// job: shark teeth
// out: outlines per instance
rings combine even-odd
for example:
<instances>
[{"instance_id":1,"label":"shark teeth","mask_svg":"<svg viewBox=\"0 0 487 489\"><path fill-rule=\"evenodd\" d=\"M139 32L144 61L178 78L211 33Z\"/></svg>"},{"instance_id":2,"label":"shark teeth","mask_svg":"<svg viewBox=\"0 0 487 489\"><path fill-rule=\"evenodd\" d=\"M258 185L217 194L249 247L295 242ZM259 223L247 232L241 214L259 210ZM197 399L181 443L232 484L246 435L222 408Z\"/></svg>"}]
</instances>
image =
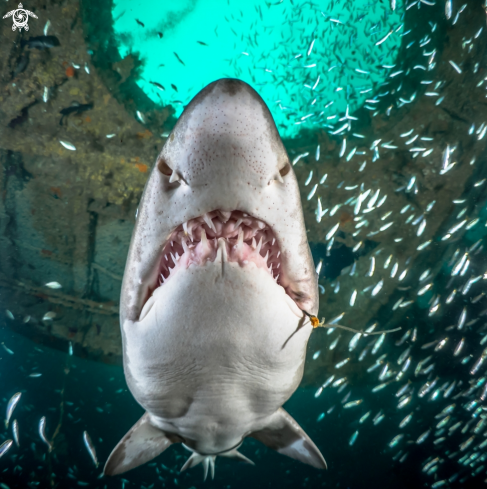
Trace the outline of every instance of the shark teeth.
<instances>
[{"instance_id":1,"label":"shark teeth","mask_svg":"<svg viewBox=\"0 0 487 489\"><path fill-rule=\"evenodd\" d=\"M260 240L257 246L256 251L258 253L260 252L262 245L263 237L261 236Z\"/></svg>"},{"instance_id":2,"label":"shark teeth","mask_svg":"<svg viewBox=\"0 0 487 489\"><path fill-rule=\"evenodd\" d=\"M212 231L216 233L217 232L215 227L214 224L206 212L203 216L202 216L205 222Z\"/></svg>"},{"instance_id":3,"label":"shark teeth","mask_svg":"<svg viewBox=\"0 0 487 489\"><path fill-rule=\"evenodd\" d=\"M201 231L201 242L203 245L204 249L208 248L208 242L205 230L203 228Z\"/></svg>"},{"instance_id":4,"label":"shark teeth","mask_svg":"<svg viewBox=\"0 0 487 489\"><path fill-rule=\"evenodd\" d=\"M169 235L163 248L158 272L158 277L153 290L166 282L170 275L175 272L175 268L186 268L192 264L203 264L208 261L221 260L238 261L242 267L252 261L259 266L265 266L274 279L280 269L280 249L272 230L266 223L242 211L227 211L215 210L183 222Z\"/></svg>"},{"instance_id":5,"label":"shark teeth","mask_svg":"<svg viewBox=\"0 0 487 489\"><path fill-rule=\"evenodd\" d=\"M181 242L184 252L185 253L189 252L189 249L187 244L185 240L182 240Z\"/></svg>"},{"instance_id":6,"label":"shark teeth","mask_svg":"<svg viewBox=\"0 0 487 489\"><path fill-rule=\"evenodd\" d=\"M243 240L244 234L242 229L240 227L239 229L238 236L236 245L234 246L237 248L238 248L243 244Z\"/></svg>"}]
</instances>

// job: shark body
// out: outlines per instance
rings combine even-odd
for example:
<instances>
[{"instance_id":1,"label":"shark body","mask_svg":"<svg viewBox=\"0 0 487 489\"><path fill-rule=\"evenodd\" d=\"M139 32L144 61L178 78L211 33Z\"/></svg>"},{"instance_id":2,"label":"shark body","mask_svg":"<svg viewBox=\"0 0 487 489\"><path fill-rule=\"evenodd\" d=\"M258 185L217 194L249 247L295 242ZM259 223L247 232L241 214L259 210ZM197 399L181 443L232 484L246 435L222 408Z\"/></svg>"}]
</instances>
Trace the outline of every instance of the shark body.
<instances>
[{"instance_id":1,"label":"shark body","mask_svg":"<svg viewBox=\"0 0 487 489\"><path fill-rule=\"evenodd\" d=\"M318 310L317 278L307 239L297 181L269 110L259 95L246 83L233 79L221 79L206 86L187 106L159 155L143 193L129 251L122 285L120 319L122 332L125 376L132 394L146 412L114 449L106 463L104 474L119 474L149 461L174 443L181 443L193 453L181 470L203 462L206 477L208 466L213 472L216 455L250 461L236 450L249 435L279 452L318 468L327 468L319 450L294 420L282 408L302 380L307 343L312 327L303 310L315 315Z\"/></svg>"}]
</instances>

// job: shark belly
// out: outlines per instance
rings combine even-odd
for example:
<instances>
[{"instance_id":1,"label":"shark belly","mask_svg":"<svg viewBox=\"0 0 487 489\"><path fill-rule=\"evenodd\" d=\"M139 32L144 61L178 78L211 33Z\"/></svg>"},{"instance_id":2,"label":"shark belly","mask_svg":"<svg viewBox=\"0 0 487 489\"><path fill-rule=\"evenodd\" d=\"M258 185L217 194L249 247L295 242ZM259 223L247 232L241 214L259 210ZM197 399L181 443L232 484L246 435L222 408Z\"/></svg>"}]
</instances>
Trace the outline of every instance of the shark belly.
<instances>
[{"instance_id":1,"label":"shark belly","mask_svg":"<svg viewBox=\"0 0 487 489\"><path fill-rule=\"evenodd\" d=\"M134 396L153 418L159 427L183 436L188 446L205 453L217 453L238 444L246 434L259 428L291 395L301 381L310 324L298 329L302 318L299 310L268 273L252 264L245 266L224 261L220 254L220 260L178 271L178 275L165 284L163 297L156 300L140 325L127 324L124 333L127 344L125 370L127 381Z\"/></svg>"}]
</instances>

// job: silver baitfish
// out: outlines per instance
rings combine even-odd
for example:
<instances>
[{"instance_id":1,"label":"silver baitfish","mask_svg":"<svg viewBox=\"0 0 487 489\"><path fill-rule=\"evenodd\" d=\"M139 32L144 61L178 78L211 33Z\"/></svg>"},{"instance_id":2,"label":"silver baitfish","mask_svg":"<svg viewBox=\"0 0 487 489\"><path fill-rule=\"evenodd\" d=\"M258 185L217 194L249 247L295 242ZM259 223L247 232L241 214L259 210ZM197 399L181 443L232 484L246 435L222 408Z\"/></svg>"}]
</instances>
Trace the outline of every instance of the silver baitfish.
<instances>
[{"instance_id":1,"label":"silver baitfish","mask_svg":"<svg viewBox=\"0 0 487 489\"><path fill-rule=\"evenodd\" d=\"M12 428L13 436L15 442L18 448L19 446L19 428L18 421L16 420L14 420L12 424Z\"/></svg>"},{"instance_id":2,"label":"silver baitfish","mask_svg":"<svg viewBox=\"0 0 487 489\"><path fill-rule=\"evenodd\" d=\"M51 442L48 441L45 434L46 424L46 418L44 415L39 422L39 426L38 428L40 437L45 444L49 447L49 452L51 451L53 447Z\"/></svg>"},{"instance_id":3,"label":"silver baitfish","mask_svg":"<svg viewBox=\"0 0 487 489\"><path fill-rule=\"evenodd\" d=\"M9 439L0 445L0 457L1 457L6 454L9 449L10 449L13 443L13 439Z\"/></svg>"},{"instance_id":4,"label":"silver baitfish","mask_svg":"<svg viewBox=\"0 0 487 489\"><path fill-rule=\"evenodd\" d=\"M86 430L83 433L83 440L86 447L96 467L98 467L99 463L97 457L95 448L89 435Z\"/></svg>"},{"instance_id":5,"label":"silver baitfish","mask_svg":"<svg viewBox=\"0 0 487 489\"><path fill-rule=\"evenodd\" d=\"M11 417L13 412L19 401L21 396L21 392L18 392L12 396L8 403L6 413L5 426L7 429L9 425L9 421Z\"/></svg>"}]
</instances>

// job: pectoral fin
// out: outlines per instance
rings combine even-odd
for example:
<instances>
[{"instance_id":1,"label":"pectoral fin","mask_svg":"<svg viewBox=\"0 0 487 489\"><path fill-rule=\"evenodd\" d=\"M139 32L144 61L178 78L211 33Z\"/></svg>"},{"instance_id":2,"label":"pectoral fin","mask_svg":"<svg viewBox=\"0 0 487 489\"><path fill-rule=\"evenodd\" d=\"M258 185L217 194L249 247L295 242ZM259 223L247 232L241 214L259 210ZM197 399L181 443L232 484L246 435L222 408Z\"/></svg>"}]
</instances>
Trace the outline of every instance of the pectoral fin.
<instances>
[{"instance_id":1,"label":"pectoral fin","mask_svg":"<svg viewBox=\"0 0 487 489\"><path fill-rule=\"evenodd\" d=\"M160 454L173 443L164 432L151 425L149 416L146 412L142 417L129 431L116 446L110 455L104 467L104 475L115 475L120 474L143 464L154 458Z\"/></svg>"},{"instance_id":2,"label":"pectoral fin","mask_svg":"<svg viewBox=\"0 0 487 489\"><path fill-rule=\"evenodd\" d=\"M303 430L296 422L284 409L280 408L271 417L270 421L266 427L258 431L252 432L249 436L253 437L264 444L268 447L275 450L280 453L320 469L327 469L326 461L317 447Z\"/></svg>"}]
</instances>

